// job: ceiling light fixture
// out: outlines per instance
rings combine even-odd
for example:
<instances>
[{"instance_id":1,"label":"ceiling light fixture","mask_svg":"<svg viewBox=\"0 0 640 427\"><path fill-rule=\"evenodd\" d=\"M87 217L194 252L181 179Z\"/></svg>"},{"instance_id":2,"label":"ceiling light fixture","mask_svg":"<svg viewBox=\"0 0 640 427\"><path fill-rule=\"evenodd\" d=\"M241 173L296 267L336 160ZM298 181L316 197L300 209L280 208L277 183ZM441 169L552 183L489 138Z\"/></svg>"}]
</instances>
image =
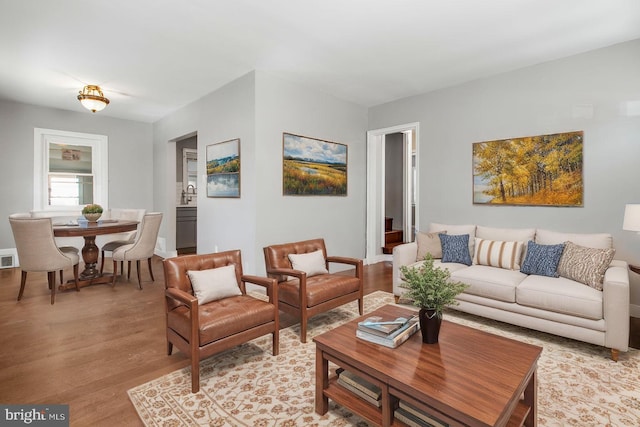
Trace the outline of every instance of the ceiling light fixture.
<instances>
[{"instance_id":1,"label":"ceiling light fixture","mask_svg":"<svg viewBox=\"0 0 640 427\"><path fill-rule=\"evenodd\" d=\"M104 96L102 91L99 86L95 85L86 85L77 97L77 98L85 108L93 112L94 113L102 110L108 105L110 101Z\"/></svg>"}]
</instances>

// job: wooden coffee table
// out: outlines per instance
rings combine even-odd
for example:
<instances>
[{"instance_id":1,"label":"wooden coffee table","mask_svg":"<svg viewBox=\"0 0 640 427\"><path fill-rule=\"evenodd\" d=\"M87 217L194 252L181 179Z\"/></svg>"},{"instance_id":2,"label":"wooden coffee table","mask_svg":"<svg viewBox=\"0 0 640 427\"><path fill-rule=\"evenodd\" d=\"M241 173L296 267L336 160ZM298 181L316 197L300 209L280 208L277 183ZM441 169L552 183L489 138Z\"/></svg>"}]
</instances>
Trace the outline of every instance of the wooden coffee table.
<instances>
[{"instance_id":1,"label":"wooden coffee table","mask_svg":"<svg viewBox=\"0 0 640 427\"><path fill-rule=\"evenodd\" d=\"M422 344L420 331L394 350L356 338L357 322L371 316L380 316L384 318L409 317L414 311L405 307L387 305L375 311L314 338L316 345L316 412L322 415L328 411L330 399L351 410L375 425L390 426L405 425L392 417L400 399L452 426L536 426L537 385L536 378L537 363L542 348L485 332L443 320L438 344ZM381 408L374 406L339 385L335 375L329 375L329 361L375 384L382 390Z\"/></svg>"}]
</instances>

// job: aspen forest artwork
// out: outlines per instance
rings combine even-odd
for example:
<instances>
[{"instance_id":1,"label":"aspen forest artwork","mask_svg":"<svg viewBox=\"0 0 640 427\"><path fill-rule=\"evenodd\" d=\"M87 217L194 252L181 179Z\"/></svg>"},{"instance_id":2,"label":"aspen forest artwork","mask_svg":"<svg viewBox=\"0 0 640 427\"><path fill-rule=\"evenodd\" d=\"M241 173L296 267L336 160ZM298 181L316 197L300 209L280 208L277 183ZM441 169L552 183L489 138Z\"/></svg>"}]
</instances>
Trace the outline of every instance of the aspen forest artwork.
<instances>
[{"instance_id":1,"label":"aspen forest artwork","mask_svg":"<svg viewBox=\"0 0 640 427\"><path fill-rule=\"evenodd\" d=\"M553 206L583 206L583 131L571 132L473 143L473 204L504 205Z\"/></svg>"},{"instance_id":2,"label":"aspen forest artwork","mask_svg":"<svg viewBox=\"0 0 640 427\"><path fill-rule=\"evenodd\" d=\"M346 196L347 192L347 145L291 134L283 133L283 195L313 195Z\"/></svg>"}]
</instances>

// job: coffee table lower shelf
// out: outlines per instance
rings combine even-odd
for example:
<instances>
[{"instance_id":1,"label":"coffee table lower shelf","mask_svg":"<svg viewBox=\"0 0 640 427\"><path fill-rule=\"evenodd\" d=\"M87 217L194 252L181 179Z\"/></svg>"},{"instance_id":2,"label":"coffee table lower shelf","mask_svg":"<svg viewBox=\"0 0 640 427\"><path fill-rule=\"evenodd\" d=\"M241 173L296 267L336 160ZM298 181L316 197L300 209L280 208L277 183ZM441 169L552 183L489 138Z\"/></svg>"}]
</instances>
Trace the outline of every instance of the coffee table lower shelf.
<instances>
[{"instance_id":1,"label":"coffee table lower shelf","mask_svg":"<svg viewBox=\"0 0 640 427\"><path fill-rule=\"evenodd\" d=\"M383 425L382 405L378 408L362 399L358 396L338 384L337 377L332 377L329 381L329 386L323 392L326 397L343 406L370 422L376 425ZM530 411L530 407L520 400L505 427L522 427ZM389 398L389 409L392 414L397 405L390 401L399 398L390 393ZM405 423L392 417L392 421L391 426L398 427L406 427ZM453 420L450 425L457 425Z\"/></svg>"}]
</instances>

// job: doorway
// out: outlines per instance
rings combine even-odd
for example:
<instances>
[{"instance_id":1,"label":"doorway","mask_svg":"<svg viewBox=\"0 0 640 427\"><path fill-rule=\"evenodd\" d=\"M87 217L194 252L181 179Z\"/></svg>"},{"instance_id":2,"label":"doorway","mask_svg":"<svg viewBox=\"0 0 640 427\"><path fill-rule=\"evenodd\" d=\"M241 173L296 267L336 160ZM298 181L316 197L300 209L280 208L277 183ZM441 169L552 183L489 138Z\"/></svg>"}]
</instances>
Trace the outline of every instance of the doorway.
<instances>
[{"instance_id":1,"label":"doorway","mask_svg":"<svg viewBox=\"0 0 640 427\"><path fill-rule=\"evenodd\" d=\"M367 264L391 260L392 258L386 242L386 230L389 226L389 217L396 225L391 225L392 230L401 231L400 243L413 241L414 233L418 226L418 177L419 123L410 124L369 131L367 135L367 199L366 254Z\"/></svg>"},{"instance_id":2,"label":"doorway","mask_svg":"<svg viewBox=\"0 0 640 427\"><path fill-rule=\"evenodd\" d=\"M197 197L198 189L197 156L197 135L193 135L186 138L176 141L176 250L178 255L186 254L197 253Z\"/></svg>"}]
</instances>

